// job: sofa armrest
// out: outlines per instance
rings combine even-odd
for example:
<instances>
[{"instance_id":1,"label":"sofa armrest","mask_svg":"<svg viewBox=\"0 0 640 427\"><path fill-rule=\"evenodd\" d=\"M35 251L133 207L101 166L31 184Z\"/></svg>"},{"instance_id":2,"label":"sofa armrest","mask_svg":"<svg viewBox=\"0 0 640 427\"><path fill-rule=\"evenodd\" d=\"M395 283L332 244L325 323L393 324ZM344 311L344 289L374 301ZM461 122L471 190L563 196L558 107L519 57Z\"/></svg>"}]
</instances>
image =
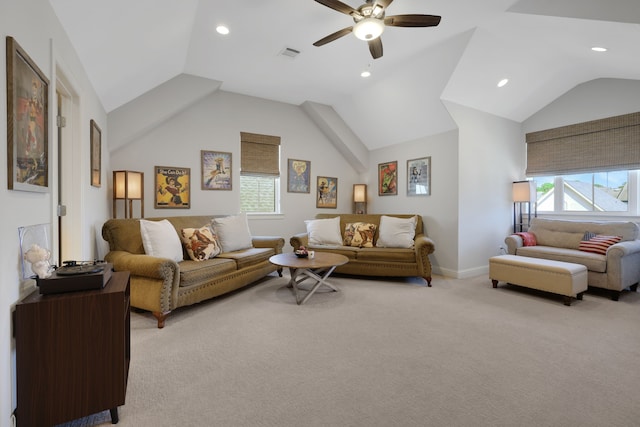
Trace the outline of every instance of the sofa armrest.
<instances>
[{"instance_id":1,"label":"sofa armrest","mask_svg":"<svg viewBox=\"0 0 640 427\"><path fill-rule=\"evenodd\" d=\"M301 245L307 247L308 245L308 234L306 233L300 233L293 235L290 239L290 245L292 246L294 251L298 249Z\"/></svg>"},{"instance_id":2,"label":"sofa armrest","mask_svg":"<svg viewBox=\"0 0 640 427\"><path fill-rule=\"evenodd\" d=\"M616 290L622 290L640 281L640 240L635 240L631 241L625 241L612 245L607 252L607 272L608 288Z\"/></svg>"},{"instance_id":3,"label":"sofa armrest","mask_svg":"<svg viewBox=\"0 0 640 427\"><path fill-rule=\"evenodd\" d=\"M513 234L508 236L507 236L504 241L506 243L507 247L507 253L511 255L516 255L516 250L519 248L524 246L524 243L522 237L518 235Z\"/></svg>"},{"instance_id":4,"label":"sofa armrest","mask_svg":"<svg viewBox=\"0 0 640 427\"><path fill-rule=\"evenodd\" d=\"M252 236L253 247L258 248L273 248L276 254L281 254L285 243L284 238L277 236Z\"/></svg>"}]
</instances>

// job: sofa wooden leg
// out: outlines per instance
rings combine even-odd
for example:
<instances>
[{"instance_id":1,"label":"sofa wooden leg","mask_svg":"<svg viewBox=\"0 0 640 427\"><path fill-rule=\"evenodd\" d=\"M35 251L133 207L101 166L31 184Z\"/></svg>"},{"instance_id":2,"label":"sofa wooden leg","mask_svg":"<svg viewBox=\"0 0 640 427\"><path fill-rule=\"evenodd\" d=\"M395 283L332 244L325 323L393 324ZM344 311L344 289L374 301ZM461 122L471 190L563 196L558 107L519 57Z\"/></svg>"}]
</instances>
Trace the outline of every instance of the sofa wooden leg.
<instances>
[{"instance_id":1,"label":"sofa wooden leg","mask_svg":"<svg viewBox=\"0 0 640 427\"><path fill-rule=\"evenodd\" d=\"M277 269L277 270L279 277L282 277L283 275L283 268L281 267Z\"/></svg>"},{"instance_id":2,"label":"sofa wooden leg","mask_svg":"<svg viewBox=\"0 0 640 427\"><path fill-rule=\"evenodd\" d=\"M492 279L492 282L493 288L497 288L498 282L498 280Z\"/></svg>"},{"instance_id":3,"label":"sofa wooden leg","mask_svg":"<svg viewBox=\"0 0 640 427\"><path fill-rule=\"evenodd\" d=\"M157 326L159 329L164 327L166 318L170 314L170 310L169 312L162 313L158 312L153 311L155 312L152 312L153 316L157 319Z\"/></svg>"},{"instance_id":4,"label":"sofa wooden leg","mask_svg":"<svg viewBox=\"0 0 640 427\"><path fill-rule=\"evenodd\" d=\"M621 293L621 291L618 291L612 290L610 296L612 301L618 301Z\"/></svg>"},{"instance_id":5,"label":"sofa wooden leg","mask_svg":"<svg viewBox=\"0 0 640 427\"><path fill-rule=\"evenodd\" d=\"M563 296L564 300L564 305L568 306L572 305L571 304L572 297L568 296Z\"/></svg>"},{"instance_id":6,"label":"sofa wooden leg","mask_svg":"<svg viewBox=\"0 0 640 427\"><path fill-rule=\"evenodd\" d=\"M630 290L633 292L637 292L638 284L637 282L636 284L634 284L630 286Z\"/></svg>"},{"instance_id":7,"label":"sofa wooden leg","mask_svg":"<svg viewBox=\"0 0 640 427\"><path fill-rule=\"evenodd\" d=\"M583 300L583 296L584 292L580 292L582 293L578 293L576 297L577 300Z\"/></svg>"},{"instance_id":8,"label":"sofa wooden leg","mask_svg":"<svg viewBox=\"0 0 640 427\"><path fill-rule=\"evenodd\" d=\"M432 277L430 276L426 277L423 278L427 281L427 286L429 287L433 286L431 284Z\"/></svg>"}]
</instances>

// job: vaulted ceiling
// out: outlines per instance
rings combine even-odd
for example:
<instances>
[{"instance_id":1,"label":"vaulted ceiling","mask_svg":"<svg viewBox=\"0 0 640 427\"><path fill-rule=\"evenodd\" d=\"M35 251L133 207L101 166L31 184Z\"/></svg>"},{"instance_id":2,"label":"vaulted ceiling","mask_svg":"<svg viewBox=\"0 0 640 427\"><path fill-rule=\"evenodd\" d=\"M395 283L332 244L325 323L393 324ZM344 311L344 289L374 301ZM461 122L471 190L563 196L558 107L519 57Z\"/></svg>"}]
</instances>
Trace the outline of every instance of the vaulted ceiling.
<instances>
[{"instance_id":1,"label":"vaulted ceiling","mask_svg":"<svg viewBox=\"0 0 640 427\"><path fill-rule=\"evenodd\" d=\"M443 16L439 26L428 28L387 27L382 36L384 56L373 61L366 43L349 35L318 48L312 43L333 32L353 24L350 17L310 0L50 0L108 113L182 73L220 81L223 90L299 105L307 101L331 105L370 150L450 130L456 127L441 101L448 101L521 122L576 85L597 78L640 79L640 7L637 0L393 0L386 15L418 13ZM222 23L231 31L224 37L214 30ZM301 52L294 58L281 54L286 47ZM359 0L342 0L355 9L363 3ZM607 47L607 53L592 52L592 46ZM510 82L500 89L497 82L506 77ZM366 79L359 74L367 68L373 74Z\"/></svg>"}]
</instances>

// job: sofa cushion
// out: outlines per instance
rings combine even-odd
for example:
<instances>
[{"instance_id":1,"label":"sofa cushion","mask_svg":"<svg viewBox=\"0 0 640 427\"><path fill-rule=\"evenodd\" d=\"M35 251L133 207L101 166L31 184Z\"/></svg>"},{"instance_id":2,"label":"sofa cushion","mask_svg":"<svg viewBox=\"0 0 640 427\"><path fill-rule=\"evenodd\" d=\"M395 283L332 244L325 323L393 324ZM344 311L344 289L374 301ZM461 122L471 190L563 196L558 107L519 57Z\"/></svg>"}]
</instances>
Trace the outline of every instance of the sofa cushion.
<instances>
[{"instance_id":1,"label":"sofa cushion","mask_svg":"<svg viewBox=\"0 0 640 427\"><path fill-rule=\"evenodd\" d=\"M194 285L202 285L202 283L212 280L215 276L236 271L236 264L233 260L216 257L216 258L205 260L200 262L189 260L183 261L180 265L180 287L188 287Z\"/></svg>"},{"instance_id":2,"label":"sofa cushion","mask_svg":"<svg viewBox=\"0 0 640 427\"><path fill-rule=\"evenodd\" d=\"M248 224L246 213L212 219L212 225L223 252L230 252L250 248L252 247L252 239Z\"/></svg>"},{"instance_id":3,"label":"sofa cushion","mask_svg":"<svg viewBox=\"0 0 640 427\"><path fill-rule=\"evenodd\" d=\"M189 258L195 261L201 261L212 258L219 254L221 251L215 236L210 226L207 225L199 228L185 228L181 230L180 237L182 241Z\"/></svg>"},{"instance_id":4,"label":"sofa cushion","mask_svg":"<svg viewBox=\"0 0 640 427\"><path fill-rule=\"evenodd\" d=\"M621 241L621 236L615 236L597 235L586 240L582 240L579 245L579 250L586 252L590 252L605 255L609 247Z\"/></svg>"},{"instance_id":5,"label":"sofa cushion","mask_svg":"<svg viewBox=\"0 0 640 427\"><path fill-rule=\"evenodd\" d=\"M349 223L345 226L344 237L344 246L363 247L372 248L375 233L377 226L371 223L357 222L353 223Z\"/></svg>"},{"instance_id":6,"label":"sofa cushion","mask_svg":"<svg viewBox=\"0 0 640 427\"><path fill-rule=\"evenodd\" d=\"M358 260L368 261L404 262L411 263L416 263L416 255L414 249L396 248L371 248L363 249L357 252L356 256Z\"/></svg>"},{"instance_id":7,"label":"sofa cushion","mask_svg":"<svg viewBox=\"0 0 640 427\"><path fill-rule=\"evenodd\" d=\"M223 252L216 258L221 258L233 260L235 262L238 269L253 265L259 264L260 262L267 261L275 252L273 248L252 248L230 252Z\"/></svg>"},{"instance_id":8,"label":"sofa cushion","mask_svg":"<svg viewBox=\"0 0 640 427\"><path fill-rule=\"evenodd\" d=\"M183 260L182 244L176 230L168 220L151 221L140 219L140 230L144 249L146 254L156 257L170 259L174 261L179 262Z\"/></svg>"},{"instance_id":9,"label":"sofa cushion","mask_svg":"<svg viewBox=\"0 0 640 427\"><path fill-rule=\"evenodd\" d=\"M415 232L416 226L416 217L414 216L410 218L400 218L382 215L380 219L379 236L375 246L379 247L402 248L412 248L414 245Z\"/></svg>"},{"instance_id":10,"label":"sofa cushion","mask_svg":"<svg viewBox=\"0 0 640 427\"><path fill-rule=\"evenodd\" d=\"M516 255L554 260L559 261L580 264L586 266L589 271L604 273L607 271L607 259L605 255L580 251L580 250L537 245L538 246L521 247L516 250Z\"/></svg>"},{"instance_id":11,"label":"sofa cushion","mask_svg":"<svg viewBox=\"0 0 640 427\"><path fill-rule=\"evenodd\" d=\"M306 225L308 235L309 245L334 245L341 246L343 242L340 229L340 216L333 218L309 220L304 221Z\"/></svg>"}]
</instances>

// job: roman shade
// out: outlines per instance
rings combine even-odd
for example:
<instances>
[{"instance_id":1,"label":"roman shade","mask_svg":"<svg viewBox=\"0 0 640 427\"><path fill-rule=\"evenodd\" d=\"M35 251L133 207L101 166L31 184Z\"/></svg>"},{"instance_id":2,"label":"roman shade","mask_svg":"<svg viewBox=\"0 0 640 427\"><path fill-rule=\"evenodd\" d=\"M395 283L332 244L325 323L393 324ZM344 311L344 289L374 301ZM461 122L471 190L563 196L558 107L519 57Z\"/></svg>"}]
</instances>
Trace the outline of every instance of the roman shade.
<instances>
[{"instance_id":1,"label":"roman shade","mask_svg":"<svg viewBox=\"0 0 640 427\"><path fill-rule=\"evenodd\" d=\"M640 169L640 112L638 112L530 133L526 134L527 152L527 176L540 176L559 175L588 172Z\"/></svg>"},{"instance_id":2,"label":"roman shade","mask_svg":"<svg viewBox=\"0 0 640 427\"><path fill-rule=\"evenodd\" d=\"M241 175L262 175L279 176L279 155L280 137L241 132Z\"/></svg>"}]
</instances>

